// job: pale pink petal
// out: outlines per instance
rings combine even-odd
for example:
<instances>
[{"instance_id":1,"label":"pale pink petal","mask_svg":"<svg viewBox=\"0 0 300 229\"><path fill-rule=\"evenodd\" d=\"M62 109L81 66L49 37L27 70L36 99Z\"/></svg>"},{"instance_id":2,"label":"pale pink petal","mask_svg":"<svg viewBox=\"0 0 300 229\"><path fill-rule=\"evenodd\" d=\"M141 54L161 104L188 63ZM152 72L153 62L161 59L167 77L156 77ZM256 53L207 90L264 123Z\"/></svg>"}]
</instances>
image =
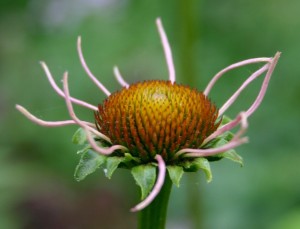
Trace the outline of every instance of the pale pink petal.
<instances>
[{"instance_id":1,"label":"pale pink petal","mask_svg":"<svg viewBox=\"0 0 300 229\"><path fill-rule=\"evenodd\" d=\"M222 146L217 148L199 149L191 149L189 148L183 149L177 152L175 156L176 158L181 155L184 154L183 156L186 157L203 157L210 156L225 152L231 149L233 149L243 144L248 142L248 138L247 137L243 137L245 138L235 139L232 140L226 144Z\"/></svg>"},{"instance_id":2,"label":"pale pink petal","mask_svg":"<svg viewBox=\"0 0 300 229\"><path fill-rule=\"evenodd\" d=\"M164 183L165 178L166 174L166 166L164 161L161 155L157 154L155 157L158 163L158 175L156 183L150 194L141 202L130 210L133 212L139 211L141 210L148 206L155 198L159 193Z\"/></svg>"},{"instance_id":3,"label":"pale pink petal","mask_svg":"<svg viewBox=\"0 0 300 229\"><path fill-rule=\"evenodd\" d=\"M81 38L79 35L77 42L77 47L80 60L81 63L83 67L87 74L90 78L98 87L101 90L108 96L111 94L105 86L99 81L97 79L92 73L87 65L82 52L81 45Z\"/></svg>"},{"instance_id":4,"label":"pale pink petal","mask_svg":"<svg viewBox=\"0 0 300 229\"><path fill-rule=\"evenodd\" d=\"M63 92L57 85L55 82L53 77L48 67L45 62L41 61L40 63L42 67L45 72L48 79L50 83L53 88L57 93L59 95L64 98L65 98L65 96ZM98 110L97 107L90 104L81 100L79 100L75 98L71 97L70 100L74 103L79 105L90 109L96 111Z\"/></svg>"},{"instance_id":5,"label":"pale pink petal","mask_svg":"<svg viewBox=\"0 0 300 229\"><path fill-rule=\"evenodd\" d=\"M238 139L245 133L248 128L249 124L248 126L248 117L246 112L242 112L238 115L241 117L240 126L240 128L238 132L235 134L233 139L232 140Z\"/></svg>"},{"instance_id":6,"label":"pale pink petal","mask_svg":"<svg viewBox=\"0 0 300 229\"><path fill-rule=\"evenodd\" d=\"M118 68L116 65L113 70L114 72L114 74L117 80L120 84L122 87L129 88L129 85L124 79L120 73Z\"/></svg>"},{"instance_id":7,"label":"pale pink petal","mask_svg":"<svg viewBox=\"0 0 300 229\"><path fill-rule=\"evenodd\" d=\"M89 142L92 148L97 152L104 155L108 155L113 153L115 151L119 149L124 151L128 151L129 150L125 147L121 145L114 145L110 147L105 148L98 146L98 145L92 136L89 129L85 129L86 135L87 135L87 139Z\"/></svg>"},{"instance_id":8,"label":"pale pink petal","mask_svg":"<svg viewBox=\"0 0 300 229\"><path fill-rule=\"evenodd\" d=\"M18 110L25 116L30 120L35 123L42 126L49 127L57 127L69 125L73 124L77 124L76 122L72 120L58 121L45 121L40 119L33 115L27 110L23 107L19 105L16 105L16 109Z\"/></svg>"},{"instance_id":9,"label":"pale pink petal","mask_svg":"<svg viewBox=\"0 0 300 229\"><path fill-rule=\"evenodd\" d=\"M233 103L238 97L243 90L254 80L260 76L262 74L268 69L269 65L265 65L261 68L255 72L245 81L244 82L238 90L229 98L219 110L219 116L222 116L225 112Z\"/></svg>"},{"instance_id":10,"label":"pale pink petal","mask_svg":"<svg viewBox=\"0 0 300 229\"><path fill-rule=\"evenodd\" d=\"M212 88L217 81L219 79L227 72L231 70L245 65L264 62L268 62L273 58L268 58L264 57L262 58L255 58L242 61L231 65L222 70L215 75L209 83L205 89L203 93L204 93L204 95L208 96L209 93Z\"/></svg>"},{"instance_id":11,"label":"pale pink petal","mask_svg":"<svg viewBox=\"0 0 300 229\"><path fill-rule=\"evenodd\" d=\"M280 56L280 52L277 52L274 58L269 58L269 63L264 66L251 75L242 85L231 97L221 108L219 112L220 117L229 107L236 99L242 90L246 87L255 79L259 76L265 71L267 70L267 72L260 91L256 99L249 109L245 112L241 112L235 119L225 125L221 127L208 137L207 137L203 143L204 145L211 140L226 132L230 130L236 126L240 123L241 127L235 138L237 138L243 134L248 127L247 118L257 109L261 102L266 92L267 88L270 78Z\"/></svg>"},{"instance_id":12,"label":"pale pink petal","mask_svg":"<svg viewBox=\"0 0 300 229\"><path fill-rule=\"evenodd\" d=\"M228 123L222 126L209 136L206 138L202 144L203 145L204 145L213 139L228 131L229 131L238 125L241 124L241 127L238 133L239 133L239 137L240 136L242 132L243 134L248 127L247 119L247 115L246 112L241 112L235 119Z\"/></svg>"},{"instance_id":13,"label":"pale pink petal","mask_svg":"<svg viewBox=\"0 0 300 229\"><path fill-rule=\"evenodd\" d=\"M97 135L101 138L109 142L111 142L109 138L103 134L97 131L89 126L86 125L84 121L80 120L76 115L73 108L72 103L70 99L70 95L68 85L68 74L69 73L65 72L63 78L63 85L65 97L65 99L68 111L70 116L78 125L84 129L87 129Z\"/></svg>"},{"instance_id":14,"label":"pale pink petal","mask_svg":"<svg viewBox=\"0 0 300 229\"><path fill-rule=\"evenodd\" d=\"M173 85L176 79L175 73L175 69L173 61L172 52L168 41L167 36L165 32L160 18L157 18L156 21L157 26L161 40L163 48L165 55L166 60L169 73L169 79Z\"/></svg>"},{"instance_id":15,"label":"pale pink petal","mask_svg":"<svg viewBox=\"0 0 300 229\"><path fill-rule=\"evenodd\" d=\"M269 68L267 72L264 80L262 84L261 89L255 101L250 108L246 111L247 115L247 116L251 116L254 111L258 108L262 101L266 92L270 79L275 68L279 58L281 54L280 52L277 52L270 62Z\"/></svg>"}]
</instances>

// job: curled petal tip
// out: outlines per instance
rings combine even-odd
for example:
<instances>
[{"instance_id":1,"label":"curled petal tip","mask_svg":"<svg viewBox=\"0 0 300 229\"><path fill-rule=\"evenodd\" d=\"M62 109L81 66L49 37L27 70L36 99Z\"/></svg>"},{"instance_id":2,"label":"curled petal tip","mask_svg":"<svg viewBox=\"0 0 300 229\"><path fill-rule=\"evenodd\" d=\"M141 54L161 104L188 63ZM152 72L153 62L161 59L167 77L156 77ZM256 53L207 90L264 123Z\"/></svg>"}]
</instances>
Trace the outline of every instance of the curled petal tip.
<instances>
[{"instance_id":1,"label":"curled petal tip","mask_svg":"<svg viewBox=\"0 0 300 229\"><path fill-rule=\"evenodd\" d=\"M135 207L134 207L130 209L130 212L135 212L140 211Z\"/></svg>"},{"instance_id":2,"label":"curled petal tip","mask_svg":"<svg viewBox=\"0 0 300 229\"><path fill-rule=\"evenodd\" d=\"M156 18L156 23L159 34L163 48L168 69L169 75L169 80L170 80L172 84L176 81L175 69L173 61L172 53L171 49L166 33L164 29L161 21L160 18Z\"/></svg>"},{"instance_id":3,"label":"curled petal tip","mask_svg":"<svg viewBox=\"0 0 300 229\"><path fill-rule=\"evenodd\" d=\"M113 69L114 74L117 80L120 84L123 88L124 87L129 88L129 85L124 79L119 71L118 67L116 66L114 66Z\"/></svg>"},{"instance_id":4,"label":"curled petal tip","mask_svg":"<svg viewBox=\"0 0 300 229\"><path fill-rule=\"evenodd\" d=\"M77 38L77 43L81 43L81 37L80 34Z\"/></svg>"},{"instance_id":5,"label":"curled petal tip","mask_svg":"<svg viewBox=\"0 0 300 229\"><path fill-rule=\"evenodd\" d=\"M108 96L110 95L110 93L106 87L95 77L87 65L85 60L83 56L81 45L81 36L79 36L77 42L77 49L80 61L82 65L82 66L87 74L90 78L98 87L98 88Z\"/></svg>"},{"instance_id":6,"label":"curled petal tip","mask_svg":"<svg viewBox=\"0 0 300 229\"><path fill-rule=\"evenodd\" d=\"M281 56L282 52L278 51L277 51L275 55L275 57L279 57L278 58Z\"/></svg>"},{"instance_id":7,"label":"curled petal tip","mask_svg":"<svg viewBox=\"0 0 300 229\"><path fill-rule=\"evenodd\" d=\"M18 104L17 104L16 103L15 108L20 111L24 108L20 105Z\"/></svg>"},{"instance_id":8,"label":"curled petal tip","mask_svg":"<svg viewBox=\"0 0 300 229\"><path fill-rule=\"evenodd\" d=\"M33 120L32 116L33 117L36 118L34 116L30 114L28 110L22 106L18 104L17 105L16 103L15 108L20 112L26 117L31 120Z\"/></svg>"},{"instance_id":9,"label":"curled petal tip","mask_svg":"<svg viewBox=\"0 0 300 229\"><path fill-rule=\"evenodd\" d=\"M35 123L42 126L51 127L55 127L64 126L72 124L76 124L75 123L73 120L57 121L46 121L38 118L32 114L22 106L17 104L15 105L16 109L20 112L27 118L34 123Z\"/></svg>"},{"instance_id":10,"label":"curled petal tip","mask_svg":"<svg viewBox=\"0 0 300 229\"><path fill-rule=\"evenodd\" d=\"M279 51L278 50L273 58L273 62L275 62L275 65L276 63L280 57L281 56L281 52Z\"/></svg>"},{"instance_id":11,"label":"curled petal tip","mask_svg":"<svg viewBox=\"0 0 300 229\"><path fill-rule=\"evenodd\" d=\"M39 62L42 68L46 74L48 78L53 78L51 75L51 74L47 65L46 62L42 61Z\"/></svg>"},{"instance_id":12,"label":"curled petal tip","mask_svg":"<svg viewBox=\"0 0 300 229\"><path fill-rule=\"evenodd\" d=\"M130 210L132 212L140 211L150 205L155 198L159 193L163 185L165 180L166 170L166 166L164 161L161 155L157 154L155 157L158 163L158 174L157 178L156 183L153 188L150 194L141 202Z\"/></svg>"},{"instance_id":13,"label":"curled petal tip","mask_svg":"<svg viewBox=\"0 0 300 229\"><path fill-rule=\"evenodd\" d=\"M113 71L115 73L119 72L119 70L117 66L115 65L114 64Z\"/></svg>"}]
</instances>

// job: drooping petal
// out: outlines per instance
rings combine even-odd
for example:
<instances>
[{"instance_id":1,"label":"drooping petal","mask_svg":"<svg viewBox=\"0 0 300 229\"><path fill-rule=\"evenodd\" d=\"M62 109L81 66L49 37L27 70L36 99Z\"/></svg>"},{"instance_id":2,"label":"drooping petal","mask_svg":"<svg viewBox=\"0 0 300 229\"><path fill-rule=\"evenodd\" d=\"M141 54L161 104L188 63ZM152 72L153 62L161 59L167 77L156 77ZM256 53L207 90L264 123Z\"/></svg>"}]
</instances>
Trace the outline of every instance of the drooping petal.
<instances>
[{"instance_id":1,"label":"drooping petal","mask_svg":"<svg viewBox=\"0 0 300 229\"><path fill-rule=\"evenodd\" d=\"M86 125L84 121L80 120L76 115L73 108L72 103L70 99L70 95L68 85L68 74L69 73L65 72L63 78L63 85L65 97L66 104L70 117L81 127L86 130L86 129L92 132L97 135L101 138L109 142L111 142L109 138L103 134L91 127Z\"/></svg>"},{"instance_id":2,"label":"drooping petal","mask_svg":"<svg viewBox=\"0 0 300 229\"><path fill-rule=\"evenodd\" d=\"M172 52L168 41L167 36L164 29L160 18L157 18L156 21L157 26L161 40L163 48L165 55L166 60L169 73L169 80L170 80L172 84L176 81L175 70L174 64L173 61Z\"/></svg>"},{"instance_id":3,"label":"drooping petal","mask_svg":"<svg viewBox=\"0 0 300 229\"><path fill-rule=\"evenodd\" d=\"M247 113L245 112L241 112L235 119L226 124L222 126L209 136L205 139L202 145L204 145L207 143L211 140L219 136L228 131L229 131L235 127L240 124L241 126L241 127L238 133L239 133L239 136L243 134L248 127L247 117Z\"/></svg>"},{"instance_id":4,"label":"drooping petal","mask_svg":"<svg viewBox=\"0 0 300 229\"><path fill-rule=\"evenodd\" d=\"M222 70L215 75L209 83L205 89L203 93L207 96L213 87L216 82L227 72L233 69L250 64L265 62L269 62L272 58L268 58L264 57L262 58L255 58L242 61L231 65Z\"/></svg>"},{"instance_id":5,"label":"drooping petal","mask_svg":"<svg viewBox=\"0 0 300 229\"><path fill-rule=\"evenodd\" d=\"M241 112L236 118L236 119L229 123L223 126L223 127L216 131L210 136L206 139L202 145L204 145L210 141L211 140L230 130L236 126L236 125L240 124L240 128L239 130L230 141L226 144L216 148L212 148L194 149L187 148L180 150L176 153L175 158L177 158L184 153L184 157L200 157L209 156L221 153L227 151L236 147L240 145L248 142L248 138L246 137L241 138L243 134L244 134L248 127L247 116L246 112Z\"/></svg>"},{"instance_id":6,"label":"drooping petal","mask_svg":"<svg viewBox=\"0 0 300 229\"><path fill-rule=\"evenodd\" d=\"M268 63L267 65L265 65L261 68L255 72L245 81L244 82L238 90L227 100L219 110L219 116L223 115L228 108L229 108L238 97L243 90L255 79L257 78L267 70L269 66L268 67Z\"/></svg>"},{"instance_id":7,"label":"drooping petal","mask_svg":"<svg viewBox=\"0 0 300 229\"><path fill-rule=\"evenodd\" d=\"M226 144L222 146L217 148L199 149L188 149L190 148L180 150L176 153L176 157L177 157L183 154L184 157L203 157L210 156L225 152L231 149L233 149L239 146L248 142L248 138L246 137L241 138L232 140Z\"/></svg>"},{"instance_id":8,"label":"drooping petal","mask_svg":"<svg viewBox=\"0 0 300 229\"><path fill-rule=\"evenodd\" d=\"M124 151L128 151L129 150L125 147L120 145L114 145L110 147L105 148L98 146L96 142L92 136L89 129L86 128L85 130L87 137L87 139L93 149L97 152L104 155L109 155L113 153L114 151L119 150L119 149Z\"/></svg>"},{"instance_id":9,"label":"drooping petal","mask_svg":"<svg viewBox=\"0 0 300 229\"><path fill-rule=\"evenodd\" d=\"M123 88L124 87L128 88L129 86L129 85L124 79L120 73L118 68L116 65L113 70L114 72L114 74L117 80L120 84Z\"/></svg>"},{"instance_id":10,"label":"drooping petal","mask_svg":"<svg viewBox=\"0 0 300 229\"><path fill-rule=\"evenodd\" d=\"M65 98L65 95L63 91L59 88L55 82L53 77L48 67L45 62L41 61L40 63L50 83L53 88L57 93L59 95L64 98ZM71 97L70 96L70 100L74 103L84 107L88 108L92 110L97 111L97 107L90 104L81 100Z\"/></svg>"},{"instance_id":11,"label":"drooping petal","mask_svg":"<svg viewBox=\"0 0 300 229\"><path fill-rule=\"evenodd\" d=\"M269 82L274 69L280 56L280 52L277 52L273 58L270 58L269 63L265 65L251 75L242 85L224 104L219 111L219 116L221 116L230 106L237 98L241 92L243 90L254 80L266 71L267 71L259 93L256 99L250 107L245 112L241 112L235 119L223 126L220 126L218 130L217 130L204 140L203 145L204 145L211 140L224 133L232 129L239 124L241 124L241 128L244 132L248 125L247 122L247 118L253 114L253 113L258 107L261 103L264 96L266 92L267 88ZM259 60L265 58L258 58L256 59L252 59L250 62L255 61L255 62ZM249 59L245 62L249 64Z\"/></svg>"},{"instance_id":12,"label":"drooping petal","mask_svg":"<svg viewBox=\"0 0 300 229\"><path fill-rule=\"evenodd\" d=\"M87 65L82 52L81 43L81 38L79 35L77 42L77 47L80 60L81 63L83 67L87 74L90 78L98 87L101 90L108 96L111 94L107 88L99 81L97 79L93 74Z\"/></svg>"},{"instance_id":13,"label":"drooping petal","mask_svg":"<svg viewBox=\"0 0 300 229\"><path fill-rule=\"evenodd\" d=\"M261 68L252 74L232 96L228 99L220 109L219 112L220 117L231 105L238 97L241 92L254 80L260 76L260 75L266 71L267 71L264 81L263 81L261 89L256 99L249 109L246 112L249 117L256 109L257 109L261 102L264 96L267 89L268 85L269 82L274 69L280 56L280 52L277 52L274 57L273 59L272 57L268 64L265 65Z\"/></svg>"},{"instance_id":14,"label":"drooping petal","mask_svg":"<svg viewBox=\"0 0 300 229\"><path fill-rule=\"evenodd\" d=\"M158 163L158 175L156 183L150 194L141 202L130 210L133 212L139 211L141 210L148 206L155 198L159 193L164 183L165 178L166 174L166 166L164 161L161 155L157 154L155 157Z\"/></svg>"},{"instance_id":15,"label":"drooping petal","mask_svg":"<svg viewBox=\"0 0 300 229\"><path fill-rule=\"evenodd\" d=\"M262 101L266 92L270 79L280 57L281 53L279 52L277 52L270 62L269 68L267 72L264 80L262 84L261 89L256 99L250 108L246 111L248 117L251 116L254 111L258 108Z\"/></svg>"},{"instance_id":16,"label":"drooping petal","mask_svg":"<svg viewBox=\"0 0 300 229\"><path fill-rule=\"evenodd\" d=\"M22 106L20 105L16 105L16 109L18 110L25 116L30 120L35 123L42 126L49 127L57 127L64 126L68 125L77 124L74 120L54 121L46 121L38 118L32 114L26 109Z\"/></svg>"}]
</instances>

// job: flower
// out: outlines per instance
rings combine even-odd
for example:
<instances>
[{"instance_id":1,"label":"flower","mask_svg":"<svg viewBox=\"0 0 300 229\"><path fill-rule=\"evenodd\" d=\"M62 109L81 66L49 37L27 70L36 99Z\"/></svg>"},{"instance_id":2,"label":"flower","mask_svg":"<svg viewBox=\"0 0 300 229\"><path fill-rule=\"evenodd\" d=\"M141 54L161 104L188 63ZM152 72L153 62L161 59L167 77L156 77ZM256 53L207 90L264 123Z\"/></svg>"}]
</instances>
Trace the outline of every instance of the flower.
<instances>
[{"instance_id":1,"label":"flower","mask_svg":"<svg viewBox=\"0 0 300 229\"><path fill-rule=\"evenodd\" d=\"M167 169L173 182L177 185L184 171L194 171L202 168L207 174L209 181L211 177L208 161L214 160L226 157L241 162L240 158L233 150L238 146L247 142L248 138L243 136L248 126L248 117L252 115L261 103L267 89L270 78L280 56L278 51L274 57L268 57L249 59L230 65L215 75L203 92L198 91L176 83L175 70L169 43L159 17L156 21L166 58L169 75L169 81L157 80L140 82L130 85L122 77L117 67L113 67L115 75L122 88L120 91L111 94L107 88L92 74L84 59L81 47L81 37L78 38L77 47L81 64L90 78L107 97L98 107L70 96L68 84L68 72L63 73L63 90L61 90L55 82L46 64L42 61L41 64L52 87L65 101L71 120L57 121L44 121L33 115L22 106L16 105L17 109L30 120L42 126L51 127L64 126L74 124L80 127L73 137L74 143L85 143L84 149L79 152L83 155L77 170L78 180L82 179L97 168L106 163L106 171L109 178L117 167L122 166L131 169L135 179L142 189L142 195L143 201L134 207L131 211L138 211L149 205L158 194L164 182ZM226 72L239 67L256 63L265 63L265 65L253 73L225 103L219 110L208 98L209 94L214 85ZM257 97L249 108L241 112L232 120L228 119L224 114L237 98L241 92L254 80L266 72L265 77ZM95 124L81 120L74 112L73 103L93 111L95 115ZM144 165L151 165L142 169L151 169L154 173L149 184L140 184L136 170ZM92 169L85 167L86 161L93 160L97 157L97 162ZM234 134L228 131L239 125L239 130ZM158 177L153 167L158 166Z\"/></svg>"},{"instance_id":2,"label":"flower","mask_svg":"<svg viewBox=\"0 0 300 229\"><path fill-rule=\"evenodd\" d=\"M218 110L203 93L169 81L152 81L140 82L133 84L126 88L109 96L99 107L97 112L95 112L95 117L98 131L109 137L113 145L122 145L126 147L133 156L138 157L145 163L153 161L153 159L157 154L161 155L166 163L173 163L179 158L175 158L176 153L181 149L190 148L198 148L208 136L215 132L221 121L216 122L218 115Z\"/></svg>"}]
</instances>

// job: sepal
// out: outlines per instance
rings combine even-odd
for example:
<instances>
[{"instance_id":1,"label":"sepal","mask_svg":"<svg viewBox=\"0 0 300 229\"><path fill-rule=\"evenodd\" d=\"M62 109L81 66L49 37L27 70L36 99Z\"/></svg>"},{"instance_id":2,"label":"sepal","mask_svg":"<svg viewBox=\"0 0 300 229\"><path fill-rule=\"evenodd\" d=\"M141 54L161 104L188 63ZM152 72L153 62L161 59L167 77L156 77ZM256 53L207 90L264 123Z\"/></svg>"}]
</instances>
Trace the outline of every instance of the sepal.
<instances>
[{"instance_id":1,"label":"sepal","mask_svg":"<svg viewBox=\"0 0 300 229\"><path fill-rule=\"evenodd\" d=\"M243 159L234 149L230 149L230 150L211 156L205 157L210 161L214 161L219 160L225 158L237 163L239 163L242 167L243 165ZM203 146L201 147L204 148L217 148L222 146L226 144L233 139L234 135L232 132L228 131L212 140ZM221 126L222 126L232 121L229 117L225 116L222 117Z\"/></svg>"},{"instance_id":2,"label":"sepal","mask_svg":"<svg viewBox=\"0 0 300 229\"><path fill-rule=\"evenodd\" d=\"M145 199L152 189L155 183L157 174L156 173L156 166L151 164L146 164L148 165L142 165L136 166L131 169L131 172L138 186L140 186L141 190L141 198L142 200Z\"/></svg>"},{"instance_id":3,"label":"sepal","mask_svg":"<svg viewBox=\"0 0 300 229\"><path fill-rule=\"evenodd\" d=\"M184 171L189 172L195 172L201 169L203 170L206 176L207 183L212 181L212 173L210 167L209 161L205 158L200 157L194 159L185 161L182 165L184 169Z\"/></svg>"},{"instance_id":4,"label":"sepal","mask_svg":"<svg viewBox=\"0 0 300 229\"><path fill-rule=\"evenodd\" d=\"M73 143L78 145L82 145L87 143L87 137L85 131L81 128L79 128L74 134L72 137L72 141Z\"/></svg>"},{"instance_id":5,"label":"sepal","mask_svg":"<svg viewBox=\"0 0 300 229\"><path fill-rule=\"evenodd\" d=\"M182 166L170 165L168 167L167 165L167 170L169 174L170 178L174 185L176 185L178 188L180 184L180 181L184 172L183 168Z\"/></svg>"},{"instance_id":6,"label":"sepal","mask_svg":"<svg viewBox=\"0 0 300 229\"><path fill-rule=\"evenodd\" d=\"M85 150L81 152L81 158L75 170L75 172L74 176L77 181L81 181L82 180L88 175L94 172L104 164L106 160L106 156L102 155L99 154L88 148L85 149Z\"/></svg>"},{"instance_id":7,"label":"sepal","mask_svg":"<svg viewBox=\"0 0 300 229\"><path fill-rule=\"evenodd\" d=\"M110 179L111 179L111 178L113 174L120 164L121 163L126 159L123 157L111 156L113 157L107 157L106 161L105 176Z\"/></svg>"}]
</instances>

